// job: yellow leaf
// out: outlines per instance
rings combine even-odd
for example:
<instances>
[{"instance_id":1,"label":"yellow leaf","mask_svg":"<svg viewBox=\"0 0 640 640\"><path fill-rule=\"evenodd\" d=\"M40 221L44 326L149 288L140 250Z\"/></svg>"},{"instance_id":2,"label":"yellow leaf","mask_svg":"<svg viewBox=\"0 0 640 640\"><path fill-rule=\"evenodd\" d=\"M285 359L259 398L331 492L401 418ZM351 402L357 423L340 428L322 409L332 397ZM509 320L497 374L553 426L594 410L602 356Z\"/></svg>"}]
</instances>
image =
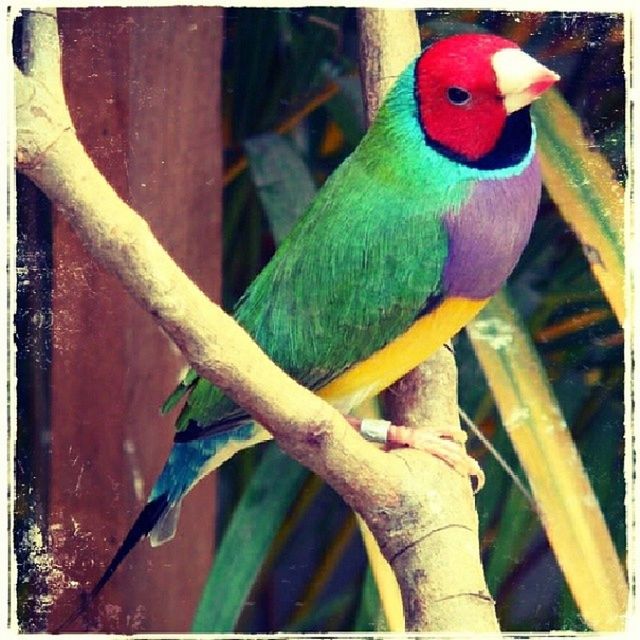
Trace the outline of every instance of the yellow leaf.
<instances>
[{"instance_id":1,"label":"yellow leaf","mask_svg":"<svg viewBox=\"0 0 640 640\"><path fill-rule=\"evenodd\" d=\"M529 480L540 515L552 548L582 615L595 631L623 630L628 594L628 590L623 569L614 547L601 511L536 351L504 293L499 293L466 329L493 393L503 422Z\"/></svg>"}]
</instances>

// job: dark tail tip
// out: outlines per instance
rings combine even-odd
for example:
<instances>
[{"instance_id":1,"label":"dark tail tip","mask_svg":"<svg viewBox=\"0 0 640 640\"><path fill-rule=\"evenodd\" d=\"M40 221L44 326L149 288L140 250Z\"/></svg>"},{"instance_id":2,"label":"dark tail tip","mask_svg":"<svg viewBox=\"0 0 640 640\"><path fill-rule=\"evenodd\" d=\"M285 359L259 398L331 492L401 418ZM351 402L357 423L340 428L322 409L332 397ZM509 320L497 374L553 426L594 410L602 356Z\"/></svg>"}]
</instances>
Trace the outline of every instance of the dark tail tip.
<instances>
[{"instance_id":1,"label":"dark tail tip","mask_svg":"<svg viewBox=\"0 0 640 640\"><path fill-rule=\"evenodd\" d=\"M168 507L168 500L166 495L162 495L147 503L137 518L103 574L89 593L82 593L80 605L51 633L57 634L68 627L90 607L92 603L113 575L119 566L140 540L149 533L160 519Z\"/></svg>"}]
</instances>

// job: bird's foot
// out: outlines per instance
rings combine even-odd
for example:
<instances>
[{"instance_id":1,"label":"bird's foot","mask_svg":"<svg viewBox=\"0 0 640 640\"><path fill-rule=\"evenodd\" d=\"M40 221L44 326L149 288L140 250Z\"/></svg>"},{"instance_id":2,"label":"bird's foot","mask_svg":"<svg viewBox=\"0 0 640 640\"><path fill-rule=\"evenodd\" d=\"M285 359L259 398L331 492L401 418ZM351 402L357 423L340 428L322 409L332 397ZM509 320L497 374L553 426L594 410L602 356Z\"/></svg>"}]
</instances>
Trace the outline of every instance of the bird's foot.
<instances>
[{"instance_id":1,"label":"bird's foot","mask_svg":"<svg viewBox=\"0 0 640 640\"><path fill-rule=\"evenodd\" d=\"M367 440L386 444L389 448L400 447L409 447L425 451L442 460L462 475L472 478L475 493L483 487L485 479L484 473L477 461L467 453L464 446L467 438L466 434L461 430L444 429L436 431L412 428L404 426L393 425L387 420L366 418L362 419L349 416L346 420L359 431Z\"/></svg>"}]
</instances>

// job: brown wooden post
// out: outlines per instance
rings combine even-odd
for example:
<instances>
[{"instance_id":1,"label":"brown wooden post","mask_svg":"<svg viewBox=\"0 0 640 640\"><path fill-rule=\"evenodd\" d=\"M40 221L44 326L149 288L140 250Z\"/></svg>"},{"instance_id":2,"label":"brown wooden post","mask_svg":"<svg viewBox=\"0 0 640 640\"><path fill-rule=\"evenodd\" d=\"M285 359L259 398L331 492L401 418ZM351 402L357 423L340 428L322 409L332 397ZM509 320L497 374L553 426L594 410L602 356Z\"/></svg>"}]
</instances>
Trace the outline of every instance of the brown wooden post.
<instances>
[{"instance_id":1,"label":"brown wooden post","mask_svg":"<svg viewBox=\"0 0 640 640\"><path fill-rule=\"evenodd\" d=\"M209 7L173 7L169 8L60 10L59 14L66 94L79 136L97 165L121 196L147 219L153 231L185 271L215 300L220 296L221 237L221 149L220 64L223 10ZM160 417L159 406L178 379L184 360L150 317L133 302L115 278L94 263L62 217L54 212L53 237L54 267L51 420L52 442L49 497L49 523L54 561L69 582L50 586L56 601L49 616L50 628L59 623L77 603L79 589L71 589L73 580L85 589L96 581L135 518L171 446L173 417ZM176 539L155 550L144 540L113 578L88 616L74 626L118 633L187 631L211 561L214 517L212 480L204 482L186 499Z\"/></svg>"}]
</instances>

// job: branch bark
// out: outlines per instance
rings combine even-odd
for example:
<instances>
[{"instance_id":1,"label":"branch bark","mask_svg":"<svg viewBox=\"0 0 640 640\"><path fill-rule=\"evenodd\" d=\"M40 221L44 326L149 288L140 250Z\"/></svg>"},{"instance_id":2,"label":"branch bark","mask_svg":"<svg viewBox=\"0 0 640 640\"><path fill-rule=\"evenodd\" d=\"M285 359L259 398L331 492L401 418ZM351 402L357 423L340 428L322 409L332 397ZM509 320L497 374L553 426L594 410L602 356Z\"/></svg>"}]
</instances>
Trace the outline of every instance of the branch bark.
<instances>
[{"instance_id":1,"label":"branch bark","mask_svg":"<svg viewBox=\"0 0 640 640\"><path fill-rule=\"evenodd\" d=\"M216 384L270 430L285 451L325 479L365 519L396 572L403 595L409 630L496 630L495 616L461 615L460 604L469 599L491 606L483 580L474 579L450 591L448 582L455 577L462 580L468 569L451 563L459 556L470 556L478 566L477 531L452 505L468 502L473 513L469 482L448 469L445 464L417 451L404 450L387 453L364 441L336 410L283 373L221 308L210 301L173 261L152 234L146 222L121 200L96 168L78 140L65 101L61 82L59 41L54 10L33 12L28 19L31 57L24 73L16 69L15 82L17 136L15 154L17 168L35 182L53 200L61 205L66 216L90 252L120 278L127 290L157 321L199 373ZM433 549L433 542L449 543L455 537L449 556ZM443 610L457 609L443 618L432 609L436 602L448 603ZM433 582L431 572L449 577L444 582Z\"/></svg>"},{"instance_id":2,"label":"branch bark","mask_svg":"<svg viewBox=\"0 0 640 640\"><path fill-rule=\"evenodd\" d=\"M407 628L413 630L446 631L498 631L498 626L492 599L488 592L480 559L478 539L478 520L471 488L467 480L435 459L421 461L420 477L424 473L429 477L422 512L428 515L423 532L416 535L412 553L399 553L391 558L392 567L400 583ZM420 40L414 11L361 9L359 15L363 94L368 122L373 119L385 95L398 75L420 52ZM457 370L452 349L443 346L428 360L391 387L384 394L386 416L395 424L402 424L417 429L437 430L444 425L460 430L457 396Z\"/></svg>"}]
</instances>

